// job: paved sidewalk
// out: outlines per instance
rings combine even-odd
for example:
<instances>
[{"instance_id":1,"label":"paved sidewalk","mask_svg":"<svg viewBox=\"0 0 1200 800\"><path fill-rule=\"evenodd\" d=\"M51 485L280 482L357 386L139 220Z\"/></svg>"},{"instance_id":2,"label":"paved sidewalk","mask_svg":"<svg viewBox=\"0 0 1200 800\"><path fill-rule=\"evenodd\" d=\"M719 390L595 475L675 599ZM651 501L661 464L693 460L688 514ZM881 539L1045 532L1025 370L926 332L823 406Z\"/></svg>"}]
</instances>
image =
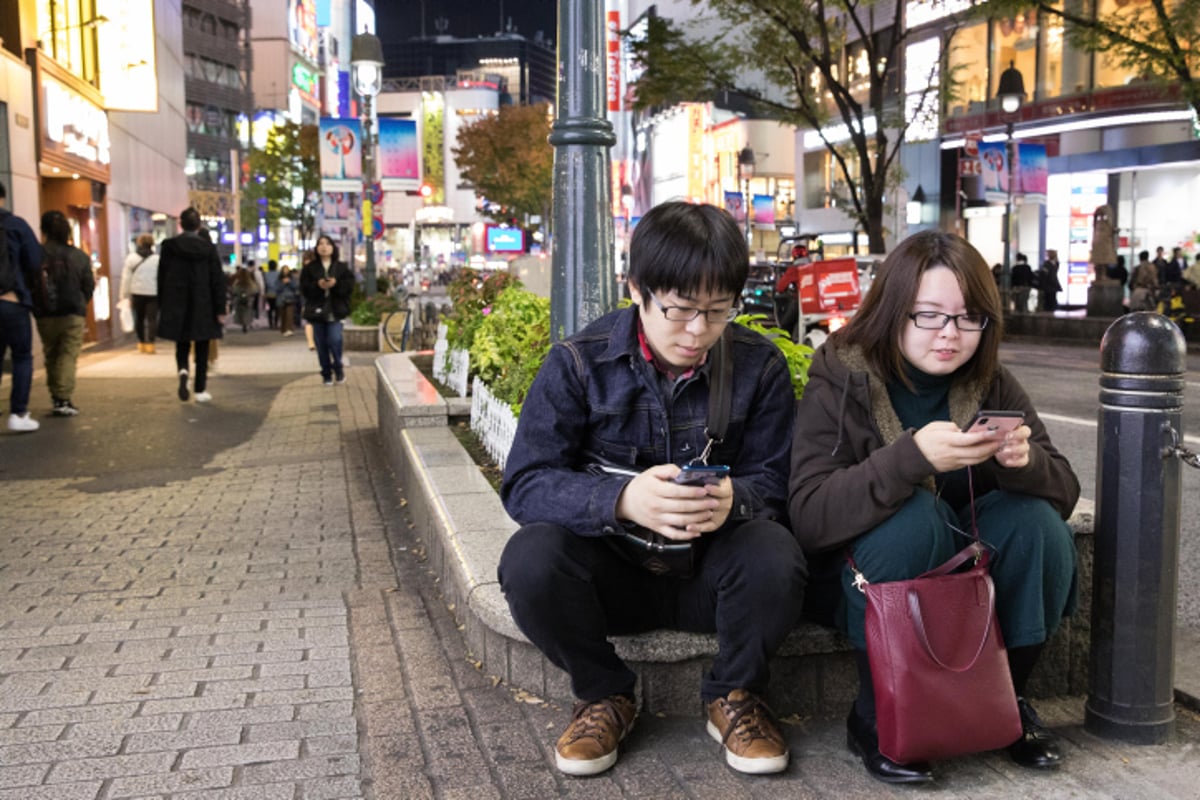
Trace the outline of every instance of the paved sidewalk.
<instances>
[{"instance_id":1,"label":"paved sidewalk","mask_svg":"<svg viewBox=\"0 0 1200 800\"><path fill-rule=\"evenodd\" d=\"M615 770L592 780L567 779L554 770L552 746L569 712L497 683L477 669L427 568L420 536L405 515L404 489L388 473L376 438L373 356L354 352L346 386L323 387L302 337L283 339L261 331L225 340L207 407L177 401L169 346L151 357L128 350L86 353L79 369L79 419L50 419L42 375L35 377L33 410L44 430L0 439L0 800L115 800L122 798L261 800L548 798L822 798L914 796L871 781L845 747L842 720L788 720L793 764L783 776L749 779L727 769L696 718L641 718ZM1103 741L1083 732L1081 698L1042 703L1039 710L1064 737L1068 765L1055 776L1022 771L997 754L938 764L938 797L1192 798L1200 776L1200 718L1181 707L1175 739L1160 747L1135 747Z\"/></svg>"}]
</instances>

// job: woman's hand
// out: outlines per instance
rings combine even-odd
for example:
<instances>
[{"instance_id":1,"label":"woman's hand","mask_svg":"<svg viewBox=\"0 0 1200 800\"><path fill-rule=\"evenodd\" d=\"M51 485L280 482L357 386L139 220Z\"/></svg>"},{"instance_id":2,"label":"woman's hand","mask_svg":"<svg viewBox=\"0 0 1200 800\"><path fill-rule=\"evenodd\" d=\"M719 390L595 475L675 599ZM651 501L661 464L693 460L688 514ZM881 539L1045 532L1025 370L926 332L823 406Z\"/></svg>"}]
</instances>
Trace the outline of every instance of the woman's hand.
<instances>
[{"instance_id":1,"label":"woman's hand","mask_svg":"<svg viewBox=\"0 0 1200 800\"><path fill-rule=\"evenodd\" d=\"M1031 429L1025 425L1021 425L1006 435L1002 446L995 455L996 461L1005 468L1023 468L1029 464L1030 446L1028 440L1031 434Z\"/></svg>"},{"instance_id":2,"label":"woman's hand","mask_svg":"<svg viewBox=\"0 0 1200 800\"><path fill-rule=\"evenodd\" d=\"M639 474L626 485L618 500L616 512L618 518L630 521L659 533L672 540L684 541L697 538L722 526L731 512L733 495L731 479L726 476L718 484L707 486L691 486L674 483L674 478L681 471L677 465L667 464L653 467Z\"/></svg>"},{"instance_id":3,"label":"woman's hand","mask_svg":"<svg viewBox=\"0 0 1200 800\"><path fill-rule=\"evenodd\" d=\"M965 433L951 421L936 421L927 424L914 434L914 440L922 453L938 473L948 472L981 463L997 454L1006 443L1005 438L998 432L987 432ZM1025 432L1024 439L1029 436L1029 428L1022 426ZM1026 442L1024 453L1027 462L1028 447Z\"/></svg>"}]
</instances>

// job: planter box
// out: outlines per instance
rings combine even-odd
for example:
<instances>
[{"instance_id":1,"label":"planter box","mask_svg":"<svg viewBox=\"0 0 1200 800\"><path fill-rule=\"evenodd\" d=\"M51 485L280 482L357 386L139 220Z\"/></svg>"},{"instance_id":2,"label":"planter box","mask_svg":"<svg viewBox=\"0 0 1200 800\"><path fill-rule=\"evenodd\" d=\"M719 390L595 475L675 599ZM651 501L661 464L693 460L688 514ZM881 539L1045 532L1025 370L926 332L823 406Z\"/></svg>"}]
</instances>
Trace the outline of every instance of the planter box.
<instances>
[{"instance_id":1,"label":"planter box","mask_svg":"<svg viewBox=\"0 0 1200 800\"><path fill-rule=\"evenodd\" d=\"M343 331L344 351L362 351L379 352L381 348L380 339L381 339L379 325L365 326L343 323Z\"/></svg>"}]
</instances>

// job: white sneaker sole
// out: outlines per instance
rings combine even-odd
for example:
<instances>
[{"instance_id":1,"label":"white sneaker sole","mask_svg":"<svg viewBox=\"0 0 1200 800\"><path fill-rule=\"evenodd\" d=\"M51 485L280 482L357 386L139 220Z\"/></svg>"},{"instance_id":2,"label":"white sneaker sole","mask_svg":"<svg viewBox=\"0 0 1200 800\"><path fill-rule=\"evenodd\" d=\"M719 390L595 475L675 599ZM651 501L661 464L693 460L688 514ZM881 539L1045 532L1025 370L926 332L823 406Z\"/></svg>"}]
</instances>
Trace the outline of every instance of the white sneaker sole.
<instances>
[{"instance_id":1,"label":"white sneaker sole","mask_svg":"<svg viewBox=\"0 0 1200 800\"><path fill-rule=\"evenodd\" d=\"M575 776L589 776L598 774L609 769L616 763L619 752L615 751L596 759L587 760L567 759L563 757L556 750L556 767L565 774Z\"/></svg>"},{"instance_id":2,"label":"white sneaker sole","mask_svg":"<svg viewBox=\"0 0 1200 800\"><path fill-rule=\"evenodd\" d=\"M727 764L732 768L742 773L749 774L770 774L780 772L787 768L789 760L788 754L767 758L745 758L737 755L723 745ZM710 719L706 725L707 732L717 743L723 743L723 735Z\"/></svg>"}]
</instances>

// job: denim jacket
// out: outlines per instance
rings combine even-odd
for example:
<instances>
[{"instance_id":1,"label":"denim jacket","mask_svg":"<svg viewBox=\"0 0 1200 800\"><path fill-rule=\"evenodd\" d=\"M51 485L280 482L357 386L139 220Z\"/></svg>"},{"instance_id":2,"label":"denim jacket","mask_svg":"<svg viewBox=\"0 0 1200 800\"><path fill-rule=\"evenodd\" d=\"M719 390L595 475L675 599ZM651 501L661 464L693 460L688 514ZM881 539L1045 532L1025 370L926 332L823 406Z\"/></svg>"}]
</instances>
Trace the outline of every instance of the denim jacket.
<instances>
[{"instance_id":1,"label":"denim jacket","mask_svg":"<svg viewBox=\"0 0 1200 800\"><path fill-rule=\"evenodd\" d=\"M654 368L642 357L637 337L638 308L630 307L609 313L551 349L523 405L515 437L507 459L501 497L508 514L520 524L550 521L583 536L614 534L621 528L615 514L618 497L629 478L589 473L587 466L598 461L640 470L668 462L683 465L704 451L709 388L708 363L674 385L671 401L665 408ZM730 465L734 496L732 509L724 529L758 517L786 522L786 495L795 400L785 359L773 342L741 325L731 324L733 373L731 414L726 438L714 446L707 463Z\"/></svg>"}]
</instances>

